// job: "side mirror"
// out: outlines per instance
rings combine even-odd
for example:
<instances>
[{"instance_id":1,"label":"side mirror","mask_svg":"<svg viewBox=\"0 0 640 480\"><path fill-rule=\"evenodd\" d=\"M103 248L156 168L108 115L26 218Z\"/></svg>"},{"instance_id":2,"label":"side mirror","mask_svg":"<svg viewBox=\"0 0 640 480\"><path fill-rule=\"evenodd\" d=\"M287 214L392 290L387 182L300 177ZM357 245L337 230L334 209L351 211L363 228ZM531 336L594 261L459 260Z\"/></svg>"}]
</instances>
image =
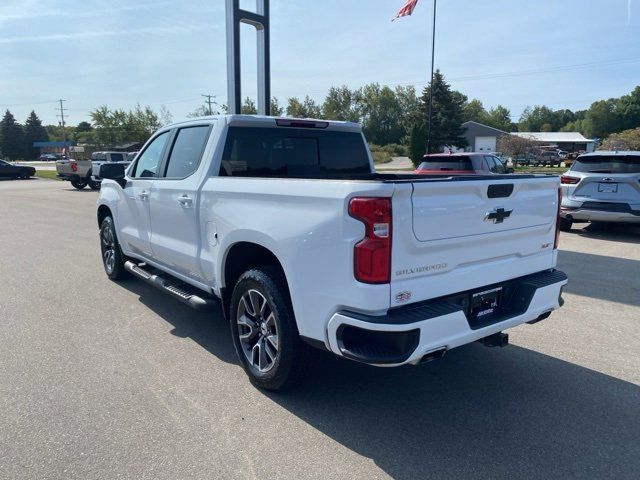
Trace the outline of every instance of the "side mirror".
<instances>
[{"instance_id":1,"label":"side mirror","mask_svg":"<svg viewBox=\"0 0 640 480\"><path fill-rule=\"evenodd\" d=\"M100 166L98 174L99 177L105 179L110 179L115 181L122 186L123 188L126 182L125 177L125 165L116 163L105 163Z\"/></svg>"},{"instance_id":2,"label":"side mirror","mask_svg":"<svg viewBox=\"0 0 640 480\"><path fill-rule=\"evenodd\" d=\"M511 167L507 167L506 170L506 171L508 174L512 174L515 173L515 169Z\"/></svg>"}]
</instances>

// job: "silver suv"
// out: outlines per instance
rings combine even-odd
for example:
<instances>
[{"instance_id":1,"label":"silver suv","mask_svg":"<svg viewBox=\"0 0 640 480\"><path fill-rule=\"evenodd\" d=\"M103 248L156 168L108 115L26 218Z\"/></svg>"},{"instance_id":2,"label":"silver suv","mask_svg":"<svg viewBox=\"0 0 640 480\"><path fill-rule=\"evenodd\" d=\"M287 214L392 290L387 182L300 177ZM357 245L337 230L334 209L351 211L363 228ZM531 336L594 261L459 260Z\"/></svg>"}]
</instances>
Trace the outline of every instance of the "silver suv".
<instances>
[{"instance_id":1,"label":"silver suv","mask_svg":"<svg viewBox=\"0 0 640 480\"><path fill-rule=\"evenodd\" d=\"M600 151L579 156L568 171L561 177L562 191L561 214L561 230L570 230L573 222L631 222L640 223L640 151Z\"/></svg>"}]
</instances>

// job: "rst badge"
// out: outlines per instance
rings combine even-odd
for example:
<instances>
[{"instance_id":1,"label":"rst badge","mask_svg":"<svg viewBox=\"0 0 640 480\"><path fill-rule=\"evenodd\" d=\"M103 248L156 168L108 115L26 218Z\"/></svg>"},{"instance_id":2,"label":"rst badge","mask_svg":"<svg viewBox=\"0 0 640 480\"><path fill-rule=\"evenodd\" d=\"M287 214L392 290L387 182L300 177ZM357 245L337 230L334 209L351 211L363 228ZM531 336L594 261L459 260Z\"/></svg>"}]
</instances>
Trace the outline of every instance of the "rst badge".
<instances>
[{"instance_id":1,"label":"rst badge","mask_svg":"<svg viewBox=\"0 0 640 480\"><path fill-rule=\"evenodd\" d=\"M396 303L403 303L411 299L411 292L409 291L404 291L397 294L396 293L395 299Z\"/></svg>"}]
</instances>

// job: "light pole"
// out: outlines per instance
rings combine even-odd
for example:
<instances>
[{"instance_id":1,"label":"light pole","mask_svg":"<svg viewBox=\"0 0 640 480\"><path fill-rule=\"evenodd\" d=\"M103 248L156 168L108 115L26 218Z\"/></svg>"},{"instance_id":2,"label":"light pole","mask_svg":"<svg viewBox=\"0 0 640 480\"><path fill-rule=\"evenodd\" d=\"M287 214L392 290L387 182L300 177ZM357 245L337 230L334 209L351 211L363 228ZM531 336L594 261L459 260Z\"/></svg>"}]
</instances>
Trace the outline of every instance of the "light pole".
<instances>
[{"instance_id":1,"label":"light pole","mask_svg":"<svg viewBox=\"0 0 640 480\"><path fill-rule=\"evenodd\" d=\"M432 123L433 92L434 68L435 42L436 14L436 10L437 0L433 0L433 14L432 37L431 62L431 76L429 92L428 119L427 147L427 154L430 153Z\"/></svg>"}]
</instances>

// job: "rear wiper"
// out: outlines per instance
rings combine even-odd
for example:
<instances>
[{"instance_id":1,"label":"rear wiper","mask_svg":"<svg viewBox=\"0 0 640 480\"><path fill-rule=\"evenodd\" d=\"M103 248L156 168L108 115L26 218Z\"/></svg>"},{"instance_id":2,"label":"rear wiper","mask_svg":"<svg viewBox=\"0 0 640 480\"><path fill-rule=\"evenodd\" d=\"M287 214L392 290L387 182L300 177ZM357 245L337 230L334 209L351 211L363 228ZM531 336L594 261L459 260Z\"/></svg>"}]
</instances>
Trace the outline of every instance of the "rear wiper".
<instances>
[{"instance_id":1,"label":"rear wiper","mask_svg":"<svg viewBox=\"0 0 640 480\"><path fill-rule=\"evenodd\" d=\"M589 170L588 173L612 173L612 171L610 170Z\"/></svg>"}]
</instances>

